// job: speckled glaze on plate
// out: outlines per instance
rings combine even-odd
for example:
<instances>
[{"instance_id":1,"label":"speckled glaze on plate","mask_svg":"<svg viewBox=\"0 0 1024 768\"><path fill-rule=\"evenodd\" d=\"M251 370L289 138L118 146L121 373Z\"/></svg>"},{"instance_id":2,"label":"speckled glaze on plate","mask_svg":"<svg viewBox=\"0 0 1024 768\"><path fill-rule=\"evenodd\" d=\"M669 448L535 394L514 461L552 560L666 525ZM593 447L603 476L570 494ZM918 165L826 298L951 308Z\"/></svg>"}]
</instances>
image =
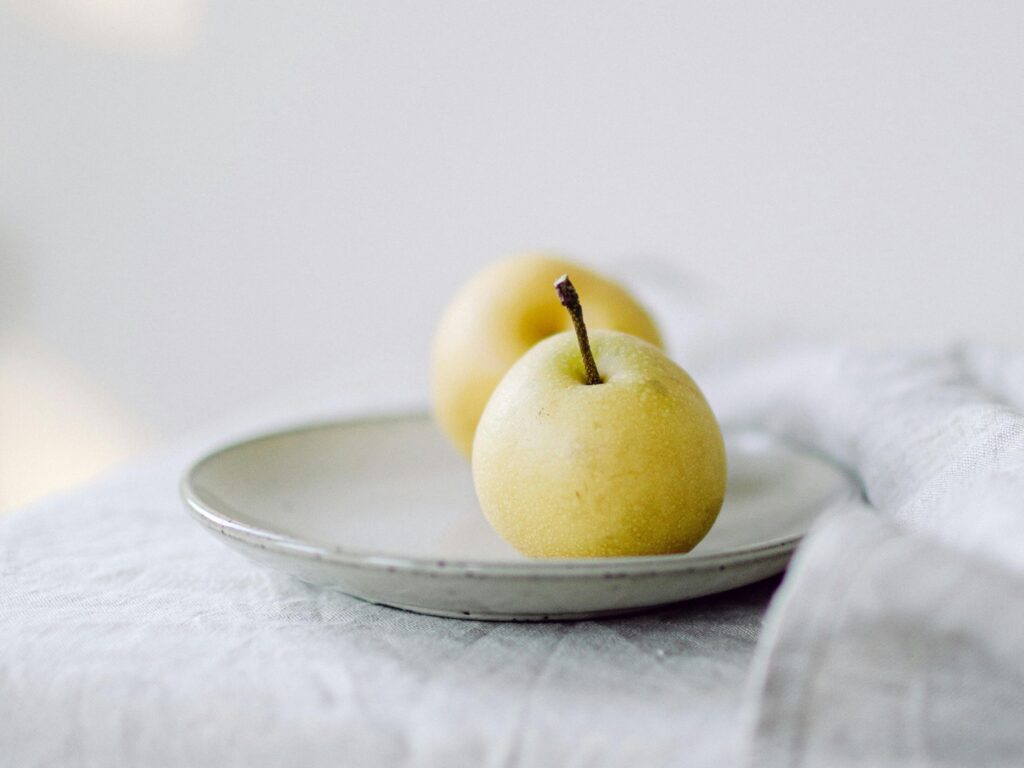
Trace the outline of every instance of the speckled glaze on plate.
<instances>
[{"instance_id":1,"label":"speckled glaze on plate","mask_svg":"<svg viewBox=\"0 0 1024 768\"><path fill-rule=\"evenodd\" d=\"M630 612L735 588L783 571L796 544L818 514L833 503L860 492L855 480L830 460L754 429L725 429L730 474L726 502L712 531L692 552L681 555L567 560L531 560L518 555L493 532L477 506L468 463L449 447L426 415L418 414L310 425L233 444L199 460L185 475L180 488L187 509L209 532L255 561L313 583L380 604L439 616L494 620L562 620Z\"/></svg>"}]
</instances>

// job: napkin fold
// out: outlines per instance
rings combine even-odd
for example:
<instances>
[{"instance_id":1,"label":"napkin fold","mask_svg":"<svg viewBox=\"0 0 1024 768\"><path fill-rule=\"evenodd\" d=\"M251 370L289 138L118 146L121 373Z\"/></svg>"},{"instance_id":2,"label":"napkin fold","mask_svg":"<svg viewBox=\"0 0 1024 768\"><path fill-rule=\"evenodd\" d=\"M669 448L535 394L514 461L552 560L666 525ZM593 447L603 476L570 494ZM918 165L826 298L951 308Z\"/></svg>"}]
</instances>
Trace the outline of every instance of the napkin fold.
<instances>
[{"instance_id":1,"label":"napkin fold","mask_svg":"<svg viewBox=\"0 0 1024 768\"><path fill-rule=\"evenodd\" d=\"M894 353L820 347L784 350L719 370L712 381L723 413L757 422L826 451L856 470L863 482L865 499L828 512L805 540L774 602L756 656L746 706L745 762L752 766L800 766L1021 765L1024 760L1024 406L1024 358L979 345L960 345L941 350Z\"/></svg>"}]
</instances>

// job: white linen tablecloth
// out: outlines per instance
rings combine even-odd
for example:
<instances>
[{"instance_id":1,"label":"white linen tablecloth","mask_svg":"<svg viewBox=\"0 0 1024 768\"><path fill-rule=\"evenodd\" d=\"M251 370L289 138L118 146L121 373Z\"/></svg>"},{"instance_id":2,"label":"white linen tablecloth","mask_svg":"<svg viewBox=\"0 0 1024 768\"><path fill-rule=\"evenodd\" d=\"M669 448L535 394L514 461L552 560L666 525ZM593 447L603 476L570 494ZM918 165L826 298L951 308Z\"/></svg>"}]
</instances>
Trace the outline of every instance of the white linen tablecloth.
<instances>
[{"instance_id":1,"label":"white linen tablecloth","mask_svg":"<svg viewBox=\"0 0 1024 768\"><path fill-rule=\"evenodd\" d=\"M632 618L551 624L469 622L423 616L371 605L258 567L214 541L184 514L175 492L185 454L20 513L0 524L0 766L316 766L659 765L667 762L709 766L733 763L742 693L762 616L776 583L770 582Z\"/></svg>"},{"instance_id":2,"label":"white linen tablecloth","mask_svg":"<svg viewBox=\"0 0 1024 768\"><path fill-rule=\"evenodd\" d=\"M796 344L701 362L699 377L721 417L759 422L831 453L861 473L867 500L828 511L802 545L778 592L776 580L635 617L559 624L494 624L430 618L365 604L256 567L211 539L182 512L175 485L183 466L208 443L201 441L0 521L0 766L558 765L727 766L1020 766L1024 755L1024 359L979 347L885 354Z\"/></svg>"}]
</instances>

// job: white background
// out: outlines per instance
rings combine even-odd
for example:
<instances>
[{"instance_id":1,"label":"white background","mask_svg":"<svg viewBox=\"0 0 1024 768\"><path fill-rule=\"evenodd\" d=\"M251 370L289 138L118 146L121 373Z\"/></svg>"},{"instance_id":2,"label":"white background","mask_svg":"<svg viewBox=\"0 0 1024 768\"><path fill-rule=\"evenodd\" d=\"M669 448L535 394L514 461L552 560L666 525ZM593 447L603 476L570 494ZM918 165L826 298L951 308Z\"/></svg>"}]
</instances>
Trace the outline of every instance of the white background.
<instances>
[{"instance_id":1,"label":"white background","mask_svg":"<svg viewBox=\"0 0 1024 768\"><path fill-rule=\"evenodd\" d=\"M678 2L216 2L193 0L8 2L0 4L0 319L9 383L6 389L7 460L42 462L84 430L81 454L117 456L200 426L223 413L315 379L370 391L382 377L402 377L410 393L424 392L430 330L447 297L469 274L491 259L521 248L548 246L606 267L652 258L675 266L699 299L737 320L811 327L822 334L873 344L929 343L968 337L1019 345L1024 264L1024 5L1013 2L696 3ZM46 425L45 445L30 441Z\"/></svg>"}]
</instances>

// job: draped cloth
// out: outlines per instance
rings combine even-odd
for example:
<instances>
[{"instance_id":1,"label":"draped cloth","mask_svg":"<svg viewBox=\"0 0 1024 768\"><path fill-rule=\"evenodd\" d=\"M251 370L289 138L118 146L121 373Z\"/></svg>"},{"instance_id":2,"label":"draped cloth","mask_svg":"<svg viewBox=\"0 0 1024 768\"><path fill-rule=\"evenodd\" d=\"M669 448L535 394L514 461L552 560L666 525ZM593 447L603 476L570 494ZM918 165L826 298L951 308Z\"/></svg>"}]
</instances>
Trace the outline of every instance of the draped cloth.
<instances>
[{"instance_id":1,"label":"draped cloth","mask_svg":"<svg viewBox=\"0 0 1024 768\"><path fill-rule=\"evenodd\" d=\"M550 624L499 624L432 618L371 605L258 568L205 535L183 512L175 489L181 470L211 442L203 437L0 520L0 766L469 766L890 766L1024 765L1024 358L976 345L924 351L876 352L794 342L703 358L692 350L702 384L722 420L757 423L830 454L860 475L865 497L823 512L783 578L631 617ZM343 398L319 404L326 412L361 412L367 402ZM235 425L251 431L258 419Z\"/></svg>"}]
</instances>

